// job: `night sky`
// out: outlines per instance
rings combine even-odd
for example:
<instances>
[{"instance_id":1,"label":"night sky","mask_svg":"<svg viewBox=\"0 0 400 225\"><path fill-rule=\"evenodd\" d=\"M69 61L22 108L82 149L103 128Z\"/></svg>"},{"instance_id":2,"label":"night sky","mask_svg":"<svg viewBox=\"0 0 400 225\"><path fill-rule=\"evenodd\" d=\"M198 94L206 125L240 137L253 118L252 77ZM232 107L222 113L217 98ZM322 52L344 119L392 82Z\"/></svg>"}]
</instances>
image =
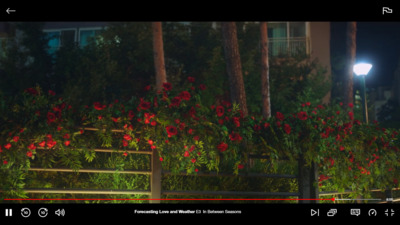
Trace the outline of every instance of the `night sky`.
<instances>
[{"instance_id":1,"label":"night sky","mask_svg":"<svg viewBox=\"0 0 400 225\"><path fill-rule=\"evenodd\" d=\"M391 85L393 78L394 72L400 61L400 22L357 22L357 43L356 62L364 61L372 64L373 66L366 79L368 89L369 88L380 86ZM332 53L345 54L345 22L332 22L331 26L332 42L331 47Z\"/></svg>"}]
</instances>

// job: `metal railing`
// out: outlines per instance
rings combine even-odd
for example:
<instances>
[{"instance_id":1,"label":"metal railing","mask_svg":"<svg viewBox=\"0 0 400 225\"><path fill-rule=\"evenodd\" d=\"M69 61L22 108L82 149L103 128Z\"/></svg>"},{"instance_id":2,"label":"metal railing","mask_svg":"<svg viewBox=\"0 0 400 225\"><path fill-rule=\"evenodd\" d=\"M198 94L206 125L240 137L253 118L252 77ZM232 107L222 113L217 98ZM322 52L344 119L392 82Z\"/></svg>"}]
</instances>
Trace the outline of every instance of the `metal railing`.
<instances>
[{"instance_id":1,"label":"metal railing","mask_svg":"<svg viewBox=\"0 0 400 225\"><path fill-rule=\"evenodd\" d=\"M69 173L73 172L86 173L103 173L140 174L149 176L150 180L150 190L121 190L99 189L72 189L50 188L27 188L23 190L27 193L58 194L86 194L119 195L124 194L128 195L137 194L148 195L150 203L160 203L161 195L178 195L217 196L252 196L263 197L267 196L278 197L293 197L293 201L297 201L300 203L307 203L316 202L313 200L300 200L303 199L318 199L322 196L335 196L348 194L352 191L338 192L319 192L315 184L318 180L318 176L316 166L307 167L301 156L298 161L298 175L288 174L279 174L249 173L236 175L229 173L217 173L213 172L207 173L199 172L195 174L188 174L184 172L176 174L169 171L163 171L156 151L140 150L128 150L116 149L118 150L108 149L96 148L92 151L99 153L118 153L127 152L133 154L150 155L150 170L143 171L139 170L124 170L89 168L84 168L77 170L66 168L37 168L33 167L28 169L28 171L55 172ZM242 191L227 191L175 190L163 190L161 186L162 175L166 176L170 175L208 177L236 177L270 178L287 179L296 179L298 182L298 192L288 192ZM385 197L380 203L400 201L400 199L392 199L392 191L398 189L386 190ZM248 159L266 159L266 156L254 155L250 154ZM79 128L89 131L100 131L96 128ZM115 133L125 132L123 130L110 130ZM46 150L40 147L36 150ZM371 191L381 191L376 189Z\"/></svg>"},{"instance_id":2,"label":"metal railing","mask_svg":"<svg viewBox=\"0 0 400 225\"><path fill-rule=\"evenodd\" d=\"M271 57L283 57L301 55L306 55L310 53L310 47L309 38L305 37L293 37L291 38L270 38L268 39L269 47L269 53Z\"/></svg>"},{"instance_id":3,"label":"metal railing","mask_svg":"<svg viewBox=\"0 0 400 225\"><path fill-rule=\"evenodd\" d=\"M84 168L77 170L66 168L40 168L32 167L27 170L29 171L52 172L72 173L70 172L89 173L109 173L140 174L150 176L150 190L121 190L99 189L80 189L44 188L26 188L23 190L27 193L56 194L96 194L107 195L136 194L149 195L149 203L160 203L161 195L192 195L207 196L211 195L224 196L256 196L260 197L269 196L279 197L277 196L293 197L299 197L304 196L303 190L299 187L299 192L271 192L249 191L189 191L167 190L162 190L161 183L162 175L196 176L203 177L232 177L237 176L263 178L299 179L301 179L298 176L289 174L264 174L256 173L240 174L236 175L227 173L204 173L200 172L194 175L193 174L181 173L177 174L169 171L163 171L156 151L138 150L128 150L116 149L118 150L108 149L96 148L92 150L98 153L109 153L126 152L134 154L139 154L150 155L150 171L126 170L105 169L91 168ZM89 131L97 131L100 129L94 128L79 128ZM110 130L115 133L125 132L123 130ZM254 155L250 155L250 158L259 158L259 156ZM45 150L45 148L38 147L37 150ZM297 198L292 198L295 202Z\"/></svg>"}]
</instances>

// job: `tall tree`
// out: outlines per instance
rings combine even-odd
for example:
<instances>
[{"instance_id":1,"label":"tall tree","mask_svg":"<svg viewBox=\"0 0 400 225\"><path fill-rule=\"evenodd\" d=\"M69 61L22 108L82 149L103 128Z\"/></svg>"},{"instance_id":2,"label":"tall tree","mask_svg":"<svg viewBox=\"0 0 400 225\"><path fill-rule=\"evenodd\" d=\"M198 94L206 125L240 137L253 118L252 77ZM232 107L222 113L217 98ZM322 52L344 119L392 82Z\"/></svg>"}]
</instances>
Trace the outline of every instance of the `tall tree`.
<instances>
[{"instance_id":1,"label":"tall tree","mask_svg":"<svg viewBox=\"0 0 400 225\"><path fill-rule=\"evenodd\" d=\"M262 105L262 113L264 118L269 118L271 115L270 94L269 81L269 67L268 46L268 39L267 26L267 22L260 22L261 44L261 83Z\"/></svg>"},{"instance_id":2,"label":"tall tree","mask_svg":"<svg viewBox=\"0 0 400 225\"><path fill-rule=\"evenodd\" d=\"M164 58L164 54L162 32L162 26L161 22L152 22L153 36L153 45L154 63L156 75L156 87L157 91L161 91L163 83L167 81L165 65ZM152 166L151 187L151 198L157 200L151 200L150 203L160 203L159 199L161 198L161 176L162 166L159 157L158 150L154 149L152 153L151 162Z\"/></svg>"},{"instance_id":3,"label":"tall tree","mask_svg":"<svg viewBox=\"0 0 400 225\"><path fill-rule=\"evenodd\" d=\"M344 103L346 107L349 103L353 103L354 99L353 98L353 67L355 62L356 54L356 29L357 25L356 22L347 22L346 39L346 67L345 71L344 88Z\"/></svg>"},{"instance_id":4,"label":"tall tree","mask_svg":"<svg viewBox=\"0 0 400 225\"><path fill-rule=\"evenodd\" d=\"M163 39L162 34L162 26L161 22L152 22L153 36L153 46L154 62L156 77L156 87L158 91L162 90L162 84L166 82L167 81L166 77L166 73L164 57Z\"/></svg>"},{"instance_id":5,"label":"tall tree","mask_svg":"<svg viewBox=\"0 0 400 225\"><path fill-rule=\"evenodd\" d=\"M243 116L247 116L248 114L246 99L245 89L243 80L241 60L240 59L239 49L237 35L236 22L222 22L221 25L225 58L227 71L229 79L231 99L233 103L238 103L243 114Z\"/></svg>"}]
</instances>

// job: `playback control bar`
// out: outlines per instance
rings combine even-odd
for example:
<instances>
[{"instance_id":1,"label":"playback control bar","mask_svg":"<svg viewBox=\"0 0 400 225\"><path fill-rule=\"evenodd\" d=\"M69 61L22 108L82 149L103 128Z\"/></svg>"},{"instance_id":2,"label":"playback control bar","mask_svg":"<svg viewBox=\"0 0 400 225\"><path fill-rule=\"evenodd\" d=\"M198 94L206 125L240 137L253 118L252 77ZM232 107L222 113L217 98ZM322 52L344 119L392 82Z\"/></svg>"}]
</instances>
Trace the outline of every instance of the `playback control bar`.
<instances>
[{"instance_id":1,"label":"playback control bar","mask_svg":"<svg viewBox=\"0 0 400 225\"><path fill-rule=\"evenodd\" d=\"M215 218L227 220L254 219L289 221L296 219L300 219L303 221L335 221L343 219L347 221L352 220L358 221L362 219L367 219L372 220L377 219L381 221L392 220L399 220L400 216L400 206L396 204L0 204L0 222L6 224L42 224L46 223L57 224L70 224L84 218L90 220L92 223L112 220L116 222L137 219L164 220L169 218L188 219L194 219L198 221L203 219L208 220Z\"/></svg>"}]
</instances>

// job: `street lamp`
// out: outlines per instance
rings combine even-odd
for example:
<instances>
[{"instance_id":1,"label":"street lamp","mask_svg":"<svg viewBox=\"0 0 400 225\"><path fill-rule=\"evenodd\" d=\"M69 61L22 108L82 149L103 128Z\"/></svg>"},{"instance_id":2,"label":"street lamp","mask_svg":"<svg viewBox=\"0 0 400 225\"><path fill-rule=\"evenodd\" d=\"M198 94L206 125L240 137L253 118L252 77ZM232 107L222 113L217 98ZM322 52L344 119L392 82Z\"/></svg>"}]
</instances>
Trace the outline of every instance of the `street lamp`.
<instances>
[{"instance_id":1,"label":"street lamp","mask_svg":"<svg viewBox=\"0 0 400 225\"><path fill-rule=\"evenodd\" d=\"M361 76L361 89L362 87L361 95L363 96L361 96L363 103L363 108L364 122L367 123L368 123L368 112L366 96L366 89L365 78L368 73L372 67L372 65L367 63L358 63L353 66L353 70L354 72L357 76Z\"/></svg>"}]
</instances>

